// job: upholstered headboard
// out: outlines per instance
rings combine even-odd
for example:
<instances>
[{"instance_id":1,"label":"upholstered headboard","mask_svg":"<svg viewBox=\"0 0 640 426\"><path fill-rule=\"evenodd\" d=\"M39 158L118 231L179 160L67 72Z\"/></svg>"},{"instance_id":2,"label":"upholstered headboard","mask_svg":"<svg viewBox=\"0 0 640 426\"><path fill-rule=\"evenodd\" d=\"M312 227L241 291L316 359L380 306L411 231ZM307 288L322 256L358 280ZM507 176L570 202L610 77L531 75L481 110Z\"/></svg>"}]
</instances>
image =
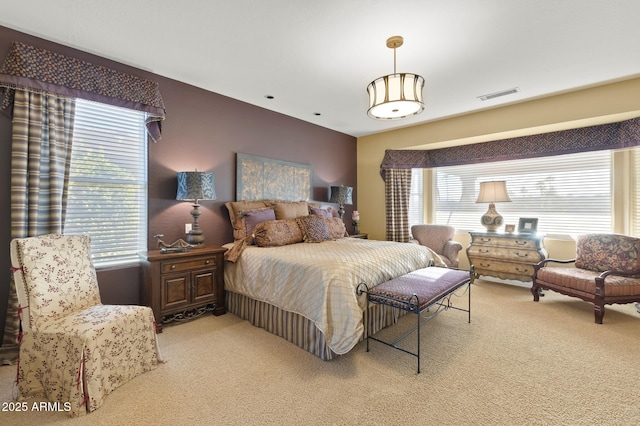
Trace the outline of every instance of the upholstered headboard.
<instances>
[{"instance_id":1,"label":"upholstered headboard","mask_svg":"<svg viewBox=\"0 0 640 426\"><path fill-rule=\"evenodd\" d=\"M312 197L312 183L313 171L311 165L297 163L246 154L237 153L236 200L266 200L309 201Z\"/></svg>"}]
</instances>

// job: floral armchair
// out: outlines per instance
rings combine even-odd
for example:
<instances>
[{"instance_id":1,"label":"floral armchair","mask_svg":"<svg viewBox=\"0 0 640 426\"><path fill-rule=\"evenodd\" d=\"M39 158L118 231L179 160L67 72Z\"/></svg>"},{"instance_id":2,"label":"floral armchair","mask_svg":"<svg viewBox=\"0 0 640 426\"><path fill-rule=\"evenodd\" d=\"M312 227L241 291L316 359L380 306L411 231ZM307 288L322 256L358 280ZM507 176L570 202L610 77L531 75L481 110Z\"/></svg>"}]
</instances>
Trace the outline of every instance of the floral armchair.
<instances>
[{"instance_id":1,"label":"floral armchair","mask_svg":"<svg viewBox=\"0 0 640 426\"><path fill-rule=\"evenodd\" d=\"M595 323L602 324L606 304L640 302L640 238L617 234L589 234L578 236L576 244L576 259L567 260L545 259L534 266L533 284L531 290L534 297L534 301L539 302L539 289L549 289L565 295L576 297L594 304ZM571 267L549 267L550 263L575 264Z\"/></svg>"},{"instance_id":2,"label":"floral armchair","mask_svg":"<svg viewBox=\"0 0 640 426\"><path fill-rule=\"evenodd\" d=\"M455 234L455 230L454 226L429 224L420 224L411 227L411 231L414 242L428 247L441 257L444 263L451 268L457 268L459 263L459 252L463 246L458 242L453 240Z\"/></svg>"},{"instance_id":3,"label":"floral armchair","mask_svg":"<svg viewBox=\"0 0 640 426\"><path fill-rule=\"evenodd\" d=\"M110 305L101 305L96 273L91 260L89 237L84 235L69 236L55 235L13 239L10 246L12 269L17 291L22 332L18 370L19 397L43 396L50 401L59 403L72 416L96 410L110 392L137 376L156 367L159 361L159 355L153 313L150 307Z\"/></svg>"}]
</instances>

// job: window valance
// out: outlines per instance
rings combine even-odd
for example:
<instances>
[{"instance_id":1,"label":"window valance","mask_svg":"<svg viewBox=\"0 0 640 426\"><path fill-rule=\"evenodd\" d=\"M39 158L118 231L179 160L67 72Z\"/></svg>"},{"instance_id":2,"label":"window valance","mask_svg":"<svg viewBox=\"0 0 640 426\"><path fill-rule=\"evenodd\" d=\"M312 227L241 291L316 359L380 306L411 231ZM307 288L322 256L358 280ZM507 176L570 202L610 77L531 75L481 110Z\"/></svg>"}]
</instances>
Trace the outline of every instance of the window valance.
<instances>
[{"instance_id":1,"label":"window valance","mask_svg":"<svg viewBox=\"0 0 640 426\"><path fill-rule=\"evenodd\" d=\"M51 93L64 97L85 99L141 111L148 113L147 126L150 135L155 142L161 139L161 122L165 117L165 110L158 83L149 80L53 52L18 42L13 42L8 55L0 69L0 110L11 117L15 89L43 93Z\"/></svg>"},{"instance_id":2,"label":"window valance","mask_svg":"<svg viewBox=\"0 0 640 426\"><path fill-rule=\"evenodd\" d=\"M640 117L620 122L526 136L481 143L430 150L386 150L381 166L381 174L384 179L386 169L429 168L539 157L574 153L599 150L621 149L640 145Z\"/></svg>"}]
</instances>

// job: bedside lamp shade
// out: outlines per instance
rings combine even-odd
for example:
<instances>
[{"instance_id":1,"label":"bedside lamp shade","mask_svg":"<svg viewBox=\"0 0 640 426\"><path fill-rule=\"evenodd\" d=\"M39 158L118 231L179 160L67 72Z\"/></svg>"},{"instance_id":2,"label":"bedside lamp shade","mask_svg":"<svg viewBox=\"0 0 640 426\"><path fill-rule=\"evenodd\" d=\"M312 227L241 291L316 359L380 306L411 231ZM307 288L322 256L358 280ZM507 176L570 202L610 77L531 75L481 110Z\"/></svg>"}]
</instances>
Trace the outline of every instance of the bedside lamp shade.
<instances>
[{"instance_id":1,"label":"bedside lamp shade","mask_svg":"<svg viewBox=\"0 0 640 426\"><path fill-rule=\"evenodd\" d=\"M199 200L216 200L216 195L214 185L214 174L212 173L193 171L195 172L177 172L178 186L176 200L194 200L192 213L193 221L192 230L188 233L187 242L196 247L200 247L204 246L204 235L198 223L198 219L201 214L199 202Z\"/></svg>"},{"instance_id":2,"label":"bedside lamp shade","mask_svg":"<svg viewBox=\"0 0 640 426\"><path fill-rule=\"evenodd\" d=\"M331 193L329 202L339 204L339 217L342 219L345 212L344 205L349 205L353 204L352 197L353 188L347 186L342 185L338 186L331 186Z\"/></svg>"},{"instance_id":3,"label":"bedside lamp shade","mask_svg":"<svg viewBox=\"0 0 640 426\"><path fill-rule=\"evenodd\" d=\"M197 204L197 200L216 200L216 195L214 185L214 173L196 172L178 172L177 175L178 181L177 200L195 200Z\"/></svg>"},{"instance_id":4,"label":"bedside lamp shade","mask_svg":"<svg viewBox=\"0 0 640 426\"><path fill-rule=\"evenodd\" d=\"M476 203L489 203L489 207L486 213L482 216L481 221L483 225L489 231L495 231L503 224L503 217L495 210L495 202L509 202L511 201L506 188L506 181L490 181L480 183L480 191Z\"/></svg>"}]
</instances>

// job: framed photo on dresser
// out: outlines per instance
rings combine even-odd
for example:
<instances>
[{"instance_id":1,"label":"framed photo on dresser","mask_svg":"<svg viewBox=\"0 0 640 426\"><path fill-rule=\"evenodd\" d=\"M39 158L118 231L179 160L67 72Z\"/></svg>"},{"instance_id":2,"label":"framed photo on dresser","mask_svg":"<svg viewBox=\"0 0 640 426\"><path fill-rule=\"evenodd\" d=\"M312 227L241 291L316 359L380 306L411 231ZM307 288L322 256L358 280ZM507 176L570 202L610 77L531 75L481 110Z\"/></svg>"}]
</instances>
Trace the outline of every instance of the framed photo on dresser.
<instances>
[{"instance_id":1,"label":"framed photo on dresser","mask_svg":"<svg viewBox=\"0 0 640 426\"><path fill-rule=\"evenodd\" d=\"M527 234L535 234L537 230L537 226L538 218L520 218L518 226L518 233Z\"/></svg>"}]
</instances>

